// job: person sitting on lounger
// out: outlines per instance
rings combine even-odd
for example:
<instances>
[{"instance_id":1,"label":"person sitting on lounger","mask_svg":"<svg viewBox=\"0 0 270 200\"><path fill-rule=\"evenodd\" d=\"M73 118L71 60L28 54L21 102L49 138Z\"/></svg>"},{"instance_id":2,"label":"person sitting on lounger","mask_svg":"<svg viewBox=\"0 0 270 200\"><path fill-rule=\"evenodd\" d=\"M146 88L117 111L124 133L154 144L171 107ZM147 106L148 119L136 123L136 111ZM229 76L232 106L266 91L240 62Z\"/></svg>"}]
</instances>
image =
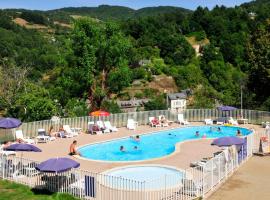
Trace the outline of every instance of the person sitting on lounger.
<instances>
[{"instance_id":1,"label":"person sitting on lounger","mask_svg":"<svg viewBox=\"0 0 270 200\"><path fill-rule=\"evenodd\" d=\"M69 155L73 156L74 155L80 155L80 154L76 149L77 142L75 139L70 146L70 150Z\"/></svg>"},{"instance_id":2,"label":"person sitting on lounger","mask_svg":"<svg viewBox=\"0 0 270 200\"><path fill-rule=\"evenodd\" d=\"M49 132L48 133L50 137L56 137L58 135L58 131L57 133L52 125L51 125L49 129Z\"/></svg>"},{"instance_id":3,"label":"person sitting on lounger","mask_svg":"<svg viewBox=\"0 0 270 200\"><path fill-rule=\"evenodd\" d=\"M63 138L64 136L65 138L65 131L63 127L63 126L62 124L59 128L59 133L58 131L59 137Z\"/></svg>"}]
</instances>

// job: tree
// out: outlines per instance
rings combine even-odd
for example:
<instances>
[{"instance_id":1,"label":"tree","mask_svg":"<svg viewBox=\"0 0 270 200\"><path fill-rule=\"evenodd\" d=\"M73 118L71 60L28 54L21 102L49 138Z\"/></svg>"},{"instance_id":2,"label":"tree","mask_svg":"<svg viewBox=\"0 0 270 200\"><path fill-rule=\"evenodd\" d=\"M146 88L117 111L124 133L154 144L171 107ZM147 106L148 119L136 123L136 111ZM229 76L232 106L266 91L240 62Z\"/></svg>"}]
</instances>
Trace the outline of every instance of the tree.
<instances>
[{"instance_id":1,"label":"tree","mask_svg":"<svg viewBox=\"0 0 270 200\"><path fill-rule=\"evenodd\" d=\"M50 99L49 94L47 90L37 85L30 83L28 83L25 88L25 91L18 97L12 110L11 110L14 115L24 121L35 121L49 119L53 116L57 114L57 108L54 101Z\"/></svg>"},{"instance_id":2,"label":"tree","mask_svg":"<svg viewBox=\"0 0 270 200\"><path fill-rule=\"evenodd\" d=\"M156 97L145 104L144 107L145 110L162 110L167 109L167 107L164 96L160 95L161 96L156 96Z\"/></svg>"},{"instance_id":3,"label":"tree","mask_svg":"<svg viewBox=\"0 0 270 200\"><path fill-rule=\"evenodd\" d=\"M270 91L265 88L270 88L270 26L269 24L264 27L259 27L257 31L253 34L248 45L248 58L250 63L251 69L249 75L249 83L248 85L251 91L256 94L256 100L260 102L262 102L266 100L270 95Z\"/></svg>"},{"instance_id":4,"label":"tree","mask_svg":"<svg viewBox=\"0 0 270 200\"><path fill-rule=\"evenodd\" d=\"M117 69L125 63L128 63L128 58L129 52L132 46L128 38L123 35L118 26L114 23L109 22L105 23L95 21L88 19L81 19L76 22L72 36L72 48L74 52L77 71L75 73L79 73L78 78L79 76L84 86L84 90L88 91L88 99L90 100L92 109L99 108L104 98L110 94L108 83L109 78L108 76L111 71L115 70L119 73ZM113 90L117 90L120 88L118 84L118 88L113 88Z\"/></svg>"},{"instance_id":5,"label":"tree","mask_svg":"<svg viewBox=\"0 0 270 200\"><path fill-rule=\"evenodd\" d=\"M14 63L10 63L7 59L6 61L3 61L0 67L0 101L2 105L6 112L11 114L13 117L13 113L8 112L13 108L14 108L16 100L20 97L20 95L25 89L25 88L27 81L27 76L29 69L25 68L19 68L14 65Z\"/></svg>"}]
</instances>

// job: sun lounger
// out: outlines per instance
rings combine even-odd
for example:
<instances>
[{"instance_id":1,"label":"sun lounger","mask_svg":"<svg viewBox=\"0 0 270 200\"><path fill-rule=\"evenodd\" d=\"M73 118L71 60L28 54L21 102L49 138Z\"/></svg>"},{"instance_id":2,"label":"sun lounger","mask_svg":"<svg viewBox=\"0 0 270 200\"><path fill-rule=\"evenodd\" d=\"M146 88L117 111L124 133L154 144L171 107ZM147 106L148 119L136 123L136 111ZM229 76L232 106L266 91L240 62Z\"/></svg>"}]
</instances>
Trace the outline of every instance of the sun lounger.
<instances>
[{"instance_id":1,"label":"sun lounger","mask_svg":"<svg viewBox=\"0 0 270 200\"><path fill-rule=\"evenodd\" d=\"M38 136L36 138L38 143L44 143L55 140L56 139L55 137L51 137L46 133L45 129L38 129Z\"/></svg>"},{"instance_id":2,"label":"sun lounger","mask_svg":"<svg viewBox=\"0 0 270 200\"><path fill-rule=\"evenodd\" d=\"M161 123L158 121L160 120L158 120L154 117L149 117L149 123L151 127L161 127Z\"/></svg>"},{"instance_id":3,"label":"sun lounger","mask_svg":"<svg viewBox=\"0 0 270 200\"><path fill-rule=\"evenodd\" d=\"M15 133L16 139L22 140L23 142L31 144L34 144L36 142L32 139L28 138L24 138L24 136L22 130L16 130Z\"/></svg>"},{"instance_id":4,"label":"sun lounger","mask_svg":"<svg viewBox=\"0 0 270 200\"><path fill-rule=\"evenodd\" d=\"M169 123L173 123L173 121L168 121L165 117L164 115L160 115L159 117L158 115L158 119L160 122L162 127L168 127L169 125Z\"/></svg>"},{"instance_id":5,"label":"sun lounger","mask_svg":"<svg viewBox=\"0 0 270 200\"><path fill-rule=\"evenodd\" d=\"M103 122L104 121L97 121L97 126L101 129L103 133L110 133L111 131L107 128L105 126Z\"/></svg>"},{"instance_id":6,"label":"sun lounger","mask_svg":"<svg viewBox=\"0 0 270 200\"><path fill-rule=\"evenodd\" d=\"M184 115L182 114L178 114L178 122L181 124L185 125L189 125L190 123L186 120L184 119Z\"/></svg>"},{"instance_id":7,"label":"sun lounger","mask_svg":"<svg viewBox=\"0 0 270 200\"><path fill-rule=\"evenodd\" d=\"M8 156L12 155L16 155L16 152L14 151L5 151L3 148L4 145L1 145L0 148L0 155Z\"/></svg>"},{"instance_id":8,"label":"sun lounger","mask_svg":"<svg viewBox=\"0 0 270 200\"><path fill-rule=\"evenodd\" d=\"M211 119L205 119L204 121L206 125L213 125L213 120Z\"/></svg>"},{"instance_id":9,"label":"sun lounger","mask_svg":"<svg viewBox=\"0 0 270 200\"><path fill-rule=\"evenodd\" d=\"M233 117L230 117L228 121L230 124L234 125L238 125L238 124L237 120L234 120Z\"/></svg>"},{"instance_id":10,"label":"sun lounger","mask_svg":"<svg viewBox=\"0 0 270 200\"><path fill-rule=\"evenodd\" d=\"M138 122L137 122L132 119L128 119L127 124L127 128L130 130L135 130L138 125Z\"/></svg>"},{"instance_id":11,"label":"sun lounger","mask_svg":"<svg viewBox=\"0 0 270 200\"><path fill-rule=\"evenodd\" d=\"M116 127L111 125L110 121L105 121L104 124L105 128L108 129L113 132L117 132L118 130Z\"/></svg>"},{"instance_id":12,"label":"sun lounger","mask_svg":"<svg viewBox=\"0 0 270 200\"><path fill-rule=\"evenodd\" d=\"M102 131L97 127L99 126L95 125L96 124L92 121L90 122L88 122L88 133L91 134L102 134Z\"/></svg>"},{"instance_id":13,"label":"sun lounger","mask_svg":"<svg viewBox=\"0 0 270 200\"><path fill-rule=\"evenodd\" d=\"M79 134L73 131L72 130L69 125L63 125L63 128L66 134L65 133L65 137L69 137L67 138L73 137L78 135Z\"/></svg>"}]
</instances>

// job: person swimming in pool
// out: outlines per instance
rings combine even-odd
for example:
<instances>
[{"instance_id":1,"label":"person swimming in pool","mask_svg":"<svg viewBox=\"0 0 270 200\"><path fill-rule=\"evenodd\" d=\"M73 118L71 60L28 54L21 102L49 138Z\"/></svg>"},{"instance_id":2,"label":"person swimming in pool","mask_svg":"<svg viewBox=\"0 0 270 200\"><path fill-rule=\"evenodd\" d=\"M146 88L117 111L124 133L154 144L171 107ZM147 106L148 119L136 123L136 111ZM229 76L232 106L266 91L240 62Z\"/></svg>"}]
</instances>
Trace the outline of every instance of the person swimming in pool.
<instances>
[{"instance_id":1,"label":"person swimming in pool","mask_svg":"<svg viewBox=\"0 0 270 200\"><path fill-rule=\"evenodd\" d=\"M138 147L136 146L135 145L133 149L135 150L138 150Z\"/></svg>"},{"instance_id":2,"label":"person swimming in pool","mask_svg":"<svg viewBox=\"0 0 270 200\"><path fill-rule=\"evenodd\" d=\"M219 131L217 132L221 132L221 128L219 126L217 130Z\"/></svg>"},{"instance_id":3,"label":"person swimming in pool","mask_svg":"<svg viewBox=\"0 0 270 200\"><path fill-rule=\"evenodd\" d=\"M125 152L125 150L124 146L120 146L120 150L121 152Z\"/></svg>"},{"instance_id":4,"label":"person swimming in pool","mask_svg":"<svg viewBox=\"0 0 270 200\"><path fill-rule=\"evenodd\" d=\"M238 128L236 135L237 136L242 136L242 134L240 130Z\"/></svg>"},{"instance_id":5,"label":"person swimming in pool","mask_svg":"<svg viewBox=\"0 0 270 200\"><path fill-rule=\"evenodd\" d=\"M195 136L198 137L199 137L200 134L199 131L196 131Z\"/></svg>"},{"instance_id":6,"label":"person swimming in pool","mask_svg":"<svg viewBox=\"0 0 270 200\"><path fill-rule=\"evenodd\" d=\"M130 138L137 142L140 142L140 136L138 135L134 136L130 136Z\"/></svg>"}]
</instances>

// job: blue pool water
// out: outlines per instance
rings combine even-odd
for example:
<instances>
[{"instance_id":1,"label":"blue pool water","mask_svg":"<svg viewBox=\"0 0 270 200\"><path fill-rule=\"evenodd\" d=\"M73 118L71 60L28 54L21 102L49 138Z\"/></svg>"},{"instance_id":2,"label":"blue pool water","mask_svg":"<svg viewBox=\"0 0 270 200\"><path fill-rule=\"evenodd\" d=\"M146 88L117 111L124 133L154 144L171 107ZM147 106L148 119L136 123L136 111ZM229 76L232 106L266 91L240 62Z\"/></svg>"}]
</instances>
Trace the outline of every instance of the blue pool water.
<instances>
[{"instance_id":1,"label":"blue pool water","mask_svg":"<svg viewBox=\"0 0 270 200\"><path fill-rule=\"evenodd\" d=\"M192 140L201 139L203 134L206 134L207 138L215 138L227 136L235 136L238 129L240 130L243 135L247 135L251 132L248 129L236 127L226 126L219 126L222 131L217 131L217 126L198 126L192 127L180 128L156 132L151 134L147 134L140 136L140 141L138 142L130 138L126 138L114 140L106 142L89 145L79 148L78 150L84 158L95 160L107 161L111 161L115 162L120 161L138 161L151 159L158 158L168 155L175 151L175 144L187 140ZM120 152L120 146L124 146L125 152ZM195 135L196 131L199 131L200 136L198 137ZM137 149L133 149L136 145ZM211 132L210 127L213 127Z\"/></svg>"}]
</instances>

